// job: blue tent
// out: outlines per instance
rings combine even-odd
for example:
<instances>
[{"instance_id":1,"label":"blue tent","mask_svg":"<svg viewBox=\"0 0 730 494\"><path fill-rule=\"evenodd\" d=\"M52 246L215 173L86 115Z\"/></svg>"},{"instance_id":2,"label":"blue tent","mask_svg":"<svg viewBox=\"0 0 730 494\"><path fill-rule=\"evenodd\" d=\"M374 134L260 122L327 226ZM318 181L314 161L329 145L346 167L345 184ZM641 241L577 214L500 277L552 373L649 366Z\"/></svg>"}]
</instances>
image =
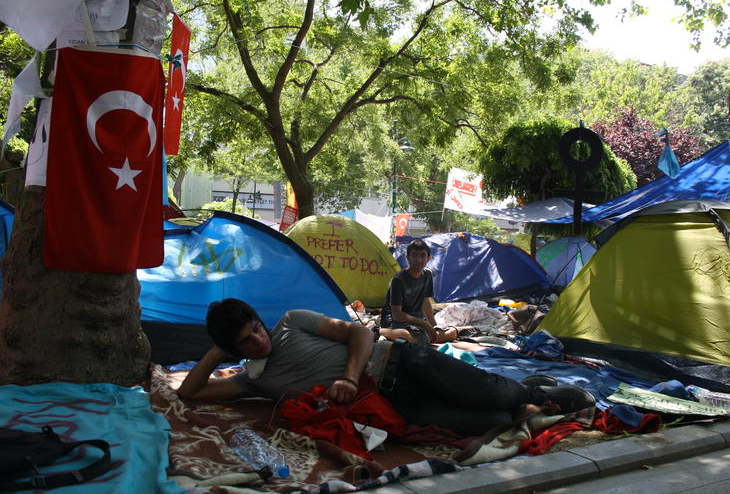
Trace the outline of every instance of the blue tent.
<instances>
[{"instance_id":1,"label":"blue tent","mask_svg":"<svg viewBox=\"0 0 730 494\"><path fill-rule=\"evenodd\" d=\"M165 256L163 265L155 268L140 269L137 273L141 286L140 303L142 307L142 320L189 324L204 324L207 307L211 302L229 297L244 299L255 308L266 325L272 327L287 310L303 308L319 311L333 317L349 320L345 307L345 298L340 289L320 266L296 244L280 233L254 220L225 212L216 212L212 218L197 227L165 230Z\"/></svg>"},{"instance_id":2,"label":"blue tent","mask_svg":"<svg viewBox=\"0 0 730 494\"><path fill-rule=\"evenodd\" d=\"M478 297L489 298L504 296L515 296L550 288L550 283L544 270L532 257L520 248L468 233L445 233L422 237L431 249L432 258L427 265L434 277L434 298L439 302L443 302L467 299ZM394 253L395 258L403 268L407 267L406 254L407 244L415 237L398 237L399 244Z\"/></svg>"},{"instance_id":3,"label":"blue tent","mask_svg":"<svg viewBox=\"0 0 730 494\"><path fill-rule=\"evenodd\" d=\"M576 236L570 236L557 239L547 244L538 250L536 254L537 261L545 270L552 285L561 289L566 287L593 255L597 250L584 237Z\"/></svg>"},{"instance_id":4,"label":"blue tent","mask_svg":"<svg viewBox=\"0 0 730 494\"><path fill-rule=\"evenodd\" d=\"M639 210L655 204L682 199L702 199L724 201L730 201L730 143L725 141L703 155L681 167L680 172L675 178L664 176L625 194L583 212L582 222L595 222L601 220L617 221ZM545 223L572 223L572 215L557 219L545 221Z\"/></svg>"},{"instance_id":5,"label":"blue tent","mask_svg":"<svg viewBox=\"0 0 730 494\"><path fill-rule=\"evenodd\" d=\"M255 220L223 212L215 212L212 218L195 227L182 227L166 222L164 263L159 267L138 270L137 275L141 285L140 304L142 308L142 323L153 350L152 358L156 363L165 364L200 358L211 345L204 328L207 309L210 303L228 297L240 298L253 306L268 327L272 327L286 311L294 309L310 309L336 318L350 320L345 308L345 296L326 272L300 247L281 233Z\"/></svg>"}]
</instances>

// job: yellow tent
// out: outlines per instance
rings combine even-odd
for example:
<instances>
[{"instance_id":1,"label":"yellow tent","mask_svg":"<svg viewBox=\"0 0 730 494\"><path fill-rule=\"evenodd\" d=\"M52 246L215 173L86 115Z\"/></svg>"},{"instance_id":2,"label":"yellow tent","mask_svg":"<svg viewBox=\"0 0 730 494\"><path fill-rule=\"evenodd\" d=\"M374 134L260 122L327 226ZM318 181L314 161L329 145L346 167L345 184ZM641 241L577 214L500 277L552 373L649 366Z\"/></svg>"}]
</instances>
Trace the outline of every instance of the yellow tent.
<instances>
[{"instance_id":1,"label":"yellow tent","mask_svg":"<svg viewBox=\"0 0 730 494\"><path fill-rule=\"evenodd\" d=\"M359 300L369 307L384 306L388 284L393 275L399 271L400 267L386 246L366 227L343 216L337 215L317 215L304 218L291 226L286 235L300 246L316 260L336 282L351 302Z\"/></svg>"},{"instance_id":2,"label":"yellow tent","mask_svg":"<svg viewBox=\"0 0 730 494\"><path fill-rule=\"evenodd\" d=\"M724 365L730 365L730 252L727 241L730 204L713 201L677 201L656 205L638 212L603 232L596 240L605 242L563 292L539 327L561 338L574 338L679 356Z\"/></svg>"}]
</instances>

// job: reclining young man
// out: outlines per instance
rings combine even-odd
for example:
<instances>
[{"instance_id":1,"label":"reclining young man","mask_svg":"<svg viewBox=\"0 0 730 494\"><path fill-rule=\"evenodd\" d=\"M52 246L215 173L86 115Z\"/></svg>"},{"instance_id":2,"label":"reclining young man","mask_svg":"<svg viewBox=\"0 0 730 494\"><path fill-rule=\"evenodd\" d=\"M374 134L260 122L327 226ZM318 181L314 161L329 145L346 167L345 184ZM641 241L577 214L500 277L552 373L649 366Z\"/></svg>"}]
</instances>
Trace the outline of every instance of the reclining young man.
<instances>
[{"instance_id":1,"label":"reclining young man","mask_svg":"<svg viewBox=\"0 0 730 494\"><path fill-rule=\"evenodd\" d=\"M410 342L423 344L438 343L453 341L457 336L457 330L453 328L446 330L437 327L430 299L434 294L432 273L426 267L431 255L430 247L421 239L414 239L406 248L406 258L409 266L396 274L390 281L386 299L386 305L381 315L381 325L380 334L391 340L402 338Z\"/></svg>"},{"instance_id":2,"label":"reclining young man","mask_svg":"<svg viewBox=\"0 0 730 494\"><path fill-rule=\"evenodd\" d=\"M288 311L269 333L253 307L238 299L227 299L210 305L206 321L208 331L215 344L190 372L178 390L180 397L195 399L228 399L245 396L267 397L274 400L308 391L315 385L326 386L331 399L338 403L349 403L358 395L360 377L365 372L370 373L378 384L379 391L409 423L423 426L432 424L452 430L464 436L478 436L496 426L512 422L524 405L556 404L563 414L596 405L595 399L582 389L572 386L531 386L479 369L424 345L413 344L402 340L373 342L372 332L360 324L331 318L306 310ZM212 372L228 356L249 359L245 371L226 379L209 379Z\"/></svg>"}]
</instances>

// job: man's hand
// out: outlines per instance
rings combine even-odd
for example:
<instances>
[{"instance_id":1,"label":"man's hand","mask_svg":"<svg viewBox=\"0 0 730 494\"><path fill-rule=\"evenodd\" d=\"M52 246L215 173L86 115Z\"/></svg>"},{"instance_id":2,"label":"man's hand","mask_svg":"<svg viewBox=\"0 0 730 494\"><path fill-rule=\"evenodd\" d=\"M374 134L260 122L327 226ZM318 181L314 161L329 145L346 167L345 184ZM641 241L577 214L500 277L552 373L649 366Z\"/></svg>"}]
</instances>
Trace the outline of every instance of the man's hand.
<instances>
[{"instance_id":1,"label":"man's hand","mask_svg":"<svg viewBox=\"0 0 730 494\"><path fill-rule=\"evenodd\" d=\"M331 399L337 403L349 403L353 401L359 392L359 388L352 381L345 379L338 379L332 384L328 390L328 394Z\"/></svg>"},{"instance_id":2,"label":"man's hand","mask_svg":"<svg viewBox=\"0 0 730 494\"><path fill-rule=\"evenodd\" d=\"M435 326L433 326L430 322L423 320L421 322L421 327L426 331L430 338L431 342L436 342L438 337Z\"/></svg>"}]
</instances>

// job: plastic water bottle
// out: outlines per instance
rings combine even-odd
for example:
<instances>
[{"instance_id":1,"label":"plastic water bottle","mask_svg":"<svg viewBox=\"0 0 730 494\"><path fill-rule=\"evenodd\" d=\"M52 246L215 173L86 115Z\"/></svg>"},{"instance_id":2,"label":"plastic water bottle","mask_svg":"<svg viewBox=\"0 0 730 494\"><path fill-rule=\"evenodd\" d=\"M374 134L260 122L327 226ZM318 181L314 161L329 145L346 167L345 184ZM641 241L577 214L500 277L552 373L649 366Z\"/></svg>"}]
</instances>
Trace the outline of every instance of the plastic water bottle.
<instances>
[{"instance_id":1,"label":"plastic water bottle","mask_svg":"<svg viewBox=\"0 0 730 494\"><path fill-rule=\"evenodd\" d=\"M715 392L693 385L689 385L685 388L701 403L726 409L726 410L730 410L730 394Z\"/></svg>"},{"instance_id":2,"label":"plastic water bottle","mask_svg":"<svg viewBox=\"0 0 730 494\"><path fill-rule=\"evenodd\" d=\"M282 453L251 429L242 428L237 430L232 437L231 442L231 447L243 461L255 470L260 470L266 467L276 476L281 478L289 476L289 469Z\"/></svg>"}]
</instances>

